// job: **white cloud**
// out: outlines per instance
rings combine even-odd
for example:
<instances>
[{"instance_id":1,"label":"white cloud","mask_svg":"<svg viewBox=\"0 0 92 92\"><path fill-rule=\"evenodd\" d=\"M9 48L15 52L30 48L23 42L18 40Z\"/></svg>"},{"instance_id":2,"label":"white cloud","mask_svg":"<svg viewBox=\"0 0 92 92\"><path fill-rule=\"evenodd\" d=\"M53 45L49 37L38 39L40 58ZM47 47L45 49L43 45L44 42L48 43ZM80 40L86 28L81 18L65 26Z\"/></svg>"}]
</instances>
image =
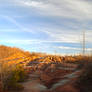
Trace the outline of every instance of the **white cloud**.
<instances>
[{"instance_id":1,"label":"white cloud","mask_svg":"<svg viewBox=\"0 0 92 92\"><path fill-rule=\"evenodd\" d=\"M69 50L81 50L81 48L77 48L71 47L59 46L57 47L56 48Z\"/></svg>"},{"instance_id":2,"label":"white cloud","mask_svg":"<svg viewBox=\"0 0 92 92\"><path fill-rule=\"evenodd\" d=\"M19 1L22 6L24 5L25 7L29 8L29 9L33 7L33 8L37 9L37 12L45 16L56 16L60 17L73 18L81 20L80 19L86 20L87 19L91 19L92 17L92 11L91 13L92 5L91 6L92 2L88 2L83 0L53 0L55 1L51 0L44 1L42 0L21 0L23 1Z\"/></svg>"},{"instance_id":3,"label":"white cloud","mask_svg":"<svg viewBox=\"0 0 92 92\"><path fill-rule=\"evenodd\" d=\"M83 30L85 29L78 29L80 30L76 29L78 30L71 29L67 29L57 28L53 27L55 28L50 27L52 28L49 27L45 28L47 27L42 28L44 27L40 28L41 30L40 31L44 32L46 34L50 37L50 40L52 40L56 42L59 42L63 43L61 42L70 43L77 43L82 44L83 40ZM92 43L92 39L91 41L92 35L92 30L85 30L85 37L86 43Z\"/></svg>"},{"instance_id":4,"label":"white cloud","mask_svg":"<svg viewBox=\"0 0 92 92\"><path fill-rule=\"evenodd\" d=\"M82 48L69 47L63 46L56 46L58 47L53 47L56 48L66 50L73 50L82 51ZM92 48L86 48L86 51L92 51Z\"/></svg>"},{"instance_id":5,"label":"white cloud","mask_svg":"<svg viewBox=\"0 0 92 92\"><path fill-rule=\"evenodd\" d=\"M23 2L25 1L22 1L23 4L27 6L38 8L45 8L47 6L42 3L43 2L32 1L26 2L28 1Z\"/></svg>"},{"instance_id":6,"label":"white cloud","mask_svg":"<svg viewBox=\"0 0 92 92\"><path fill-rule=\"evenodd\" d=\"M48 35L53 41L57 42L61 42L62 44L62 42L69 43L80 43L81 37L81 32L72 30L66 30L60 29L46 28L47 29L42 29L42 33L43 32L47 34L48 34Z\"/></svg>"}]
</instances>

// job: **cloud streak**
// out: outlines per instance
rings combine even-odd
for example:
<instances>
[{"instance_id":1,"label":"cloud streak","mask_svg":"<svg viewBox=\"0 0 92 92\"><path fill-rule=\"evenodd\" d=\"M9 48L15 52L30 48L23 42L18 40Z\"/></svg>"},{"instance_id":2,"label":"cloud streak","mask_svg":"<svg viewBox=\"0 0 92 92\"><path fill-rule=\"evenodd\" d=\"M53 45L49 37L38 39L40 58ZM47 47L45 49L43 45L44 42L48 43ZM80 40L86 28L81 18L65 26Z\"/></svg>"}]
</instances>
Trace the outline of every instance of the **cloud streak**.
<instances>
[{"instance_id":1,"label":"cloud streak","mask_svg":"<svg viewBox=\"0 0 92 92\"><path fill-rule=\"evenodd\" d=\"M56 48L64 50L73 50L78 51L82 51L82 48L69 47L63 46L57 46L59 47L54 47ZM92 49L92 48L86 48L86 51L91 51Z\"/></svg>"},{"instance_id":2,"label":"cloud streak","mask_svg":"<svg viewBox=\"0 0 92 92\"><path fill-rule=\"evenodd\" d=\"M1 17L7 20L12 23L16 26L21 30L27 32L35 33L34 32L34 31L30 29L26 28L18 22L13 18L6 15L0 15L0 17Z\"/></svg>"},{"instance_id":3,"label":"cloud streak","mask_svg":"<svg viewBox=\"0 0 92 92\"><path fill-rule=\"evenodd\" d=\"M39 0L23 0L18 2L20 2L20 5L23 5L28 8L32 8L37 9L37 12L45 16L54 16L61 17L72 18L81 20L81 19L83 20L90 19L92 18L92 14L91 10L92 8L92 4L91 6L92 2L90 2L92 1L88 2L84 0L53 0L55 1L51 0L45 0L47 1Z\"/></svg>"}]
</instances>

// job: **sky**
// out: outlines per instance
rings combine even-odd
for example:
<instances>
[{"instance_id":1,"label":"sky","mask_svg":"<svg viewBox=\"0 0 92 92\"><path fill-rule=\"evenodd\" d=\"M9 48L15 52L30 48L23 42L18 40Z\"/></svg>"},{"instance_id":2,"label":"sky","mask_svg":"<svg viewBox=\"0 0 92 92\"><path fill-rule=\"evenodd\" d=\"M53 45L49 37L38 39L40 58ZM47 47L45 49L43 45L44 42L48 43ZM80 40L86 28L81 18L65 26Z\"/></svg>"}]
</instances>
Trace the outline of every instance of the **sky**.
<instances>
[{"instance_id":1,"label":"sky","mask_svg":"<svg viewBox=\"0 0 92 92\"><path fill-rule=\"evenodd\" d=\"M86 52L92 52L92 42L91 37L92 39L92 1L90 0L0 0L0 43L1 45L14 46L18 47L22 49L27 50L31 52L44 52L52 54L55 53L62 54L77 54L82 53L82 47L83 35L83 31L85 31L86 45Z\"/></svg>"}]
</instances>

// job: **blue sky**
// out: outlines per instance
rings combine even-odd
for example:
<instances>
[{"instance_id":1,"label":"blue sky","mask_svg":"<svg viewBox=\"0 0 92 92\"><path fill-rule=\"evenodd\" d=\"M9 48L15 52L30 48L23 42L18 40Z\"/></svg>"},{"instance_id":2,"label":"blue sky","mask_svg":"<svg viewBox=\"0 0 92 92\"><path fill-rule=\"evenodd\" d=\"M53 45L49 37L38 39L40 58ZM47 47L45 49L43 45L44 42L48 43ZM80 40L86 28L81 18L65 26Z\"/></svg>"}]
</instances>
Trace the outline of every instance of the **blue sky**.
<instances>
[{"instance_id":1,"label":"blue sky","mask_svg":"<svg viewBox=\"0 0 92 92\"><path fill-rule=\"evenodd\" d=\"M24 50L28 50L32 52L41 52L52 53L56 52L60 54L68 54L81 53L82 51L82 34L84 29L86 32L86 47L87 52L91 52L92 50L92 39L91 41L92 33L92 1L90 0L0 0L0 43L1 45L14 46L24 49Z\"/></svg>"}]
</instances>

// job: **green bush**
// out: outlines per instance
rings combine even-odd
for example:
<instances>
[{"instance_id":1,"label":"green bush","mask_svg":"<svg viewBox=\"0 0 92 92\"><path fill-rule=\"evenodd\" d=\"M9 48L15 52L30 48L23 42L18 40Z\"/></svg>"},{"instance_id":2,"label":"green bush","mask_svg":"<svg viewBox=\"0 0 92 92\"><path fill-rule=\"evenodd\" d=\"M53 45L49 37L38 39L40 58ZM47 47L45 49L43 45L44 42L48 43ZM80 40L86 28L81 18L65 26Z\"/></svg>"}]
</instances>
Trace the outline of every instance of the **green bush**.
<instances>
[{"instance_id":1,"label":"green bush","mask_svg":"<svg viewBox=\"0 0 92 92\"><path fill-rule=\"evenodd\" d=\"M23 89L23 86L18 83L21 82L25 81L25 80L27 76L27 74L24 69L20 66L16 66L16 68L12 70L6 78L5 77L3 84L4 82L4 89L7 90L19 90Z\"/></svg>"},{"instance_id":2,"label":"green bush","mask_svg":"<svg viewBox=\"0 0 92 92\"><path fill-rule=\"evenodd\" d=\"M16 91L21 90L23 89L23 86L17 82L14 78L15 77L11 77L7 79L4 84L4 90L18 90Z\"/></svg>"},{"instance_id":3,"label":"green bush","mask_svg":"<svg viewBox=\"0 0 92 92\"><path fill-rule=\"evenodd\" d=\"M27 72L24 70L25 69L20 66L16 66L18 67L13 71L13 76L14 76L16 81L19 82L24 82L27 76Z\"/></svg>"}]
</instances>

